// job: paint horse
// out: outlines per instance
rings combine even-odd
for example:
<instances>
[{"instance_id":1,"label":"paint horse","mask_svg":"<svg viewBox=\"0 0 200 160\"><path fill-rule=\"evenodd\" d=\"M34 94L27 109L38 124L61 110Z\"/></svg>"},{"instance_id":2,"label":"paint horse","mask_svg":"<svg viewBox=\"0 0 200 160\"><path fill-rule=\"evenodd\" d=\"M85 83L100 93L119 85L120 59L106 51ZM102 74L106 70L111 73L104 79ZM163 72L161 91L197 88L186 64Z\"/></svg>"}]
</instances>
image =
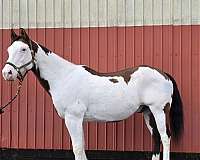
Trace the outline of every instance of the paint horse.
<instances>
[{"instance_id":1,"label":"paint horse","mask_svg":"<svg viewBox=\"0 0 200 160\"><path fill-rule=\"evenodd\" d=\"M84 65L77 65L69 62L38 43L30 39L24 29L21 29L19 36L11 29L11 44L7 49L9 56L6 64L2 71L4 79L12 81L17 79L22 79L28 71L32 71L39 80L41 84L51 97L54 105L59 116L65 120L65 123L71 137L75 160L87 160L84 147L83 121L117 121L122 120L130 116L136 112L143 112L146 124L155 142L154 150L152 160L158 160L160 157L160 144L162 141L163 147L163 160L170 160L170 139L179 140L183 131L184 126L183 121L183 116L182 101L175 80L167 73L165 73L158 69L148 66L139 66L135 68L126 69L118 72L106 73L100 73Z\"/></svg>"}]
</instances>

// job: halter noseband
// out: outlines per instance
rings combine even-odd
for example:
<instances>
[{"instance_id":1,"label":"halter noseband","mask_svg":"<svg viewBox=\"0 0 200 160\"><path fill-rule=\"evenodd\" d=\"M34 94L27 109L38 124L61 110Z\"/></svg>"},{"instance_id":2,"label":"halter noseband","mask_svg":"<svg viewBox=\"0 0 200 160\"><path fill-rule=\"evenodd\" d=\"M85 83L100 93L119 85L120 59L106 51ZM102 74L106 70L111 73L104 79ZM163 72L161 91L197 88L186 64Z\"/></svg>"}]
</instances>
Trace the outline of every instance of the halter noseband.
<instances>
[{"instance_id":1,"label":"halter noseband","mask_svg":"<svg viewBox=\"0 0 200 160\"><path fill-rule=\"evenodd\" d=\"M35 54L32 48L32 43L30 39L30 47L32 58L30 61L23 65L19 67L14 64L10 62L7 62L5 63L11 66L17 71L18 75L18 79L21 81L23 81L24 78L26 74L29 70L26 70L25 74L23 76L20 70L23 68L24 68L32 63L34 66L35 64Z\"/></svg>"}]
</instances>

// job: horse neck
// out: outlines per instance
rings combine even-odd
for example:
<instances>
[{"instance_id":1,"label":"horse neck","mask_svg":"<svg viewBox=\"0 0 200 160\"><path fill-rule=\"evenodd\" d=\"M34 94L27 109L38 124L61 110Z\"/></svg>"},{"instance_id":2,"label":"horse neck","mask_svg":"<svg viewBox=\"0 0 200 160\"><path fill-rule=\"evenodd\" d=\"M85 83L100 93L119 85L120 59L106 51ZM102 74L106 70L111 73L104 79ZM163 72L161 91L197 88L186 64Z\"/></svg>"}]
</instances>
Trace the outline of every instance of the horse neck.
<instances>
[{"instance_id":1,"label":"horse neck","mask_svg":"<svg viewBox=\"0 0 200 160\"><path fill-rule=\"evenodd\" d=\"M33 71L39 80L43 79L47 81L50 85L50 86L55 84L58 81L62 79L68 75L75 69L76 69L77 65L73 64L62 58L56 54L52 52L47 53L40 47L39 46L37 53L35 54L36 66L34 71Z\"/></svg>"}]
</instances>

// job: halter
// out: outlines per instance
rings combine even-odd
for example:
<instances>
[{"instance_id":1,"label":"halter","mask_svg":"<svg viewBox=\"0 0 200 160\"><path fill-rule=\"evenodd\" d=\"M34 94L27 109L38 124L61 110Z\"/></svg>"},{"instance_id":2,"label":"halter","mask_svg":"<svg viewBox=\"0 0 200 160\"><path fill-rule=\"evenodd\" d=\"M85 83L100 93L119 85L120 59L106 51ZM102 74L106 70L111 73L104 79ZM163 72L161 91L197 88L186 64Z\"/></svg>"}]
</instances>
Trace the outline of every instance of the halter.
<instances>
[{"instance_id":1,"label":"halter","mask_svg":"<svg viewBox=\"0 0 200 160\"><path fill-rule=\"evenodd\" d=\"M18 88L16 93L14 97L11 98L9 102L8 102L4 105L1 107L0 108L0 113L1 115L4 111L2 110L8 106L8 105L12 103L13 100L15 100L19 93L22 85L23 80L25 76L29 70L26 70L25 74L23 76L20 70L23 68L24 68L32 63L34 67L35 65L35 53L32 48L32 43L30 39L30 47L32 58L30 61L23 65L19 67L10 62L6 62L6 64L10 65L18 72L18 76L17 77L19 80Z\"/></svg>"},{"instance_id":2,"label":"halter","mask_svg":"<svg viewBox=\"0 0 200 160\"><path fill-rule=\"evenodd\" d=\"M11 66L17 71L18 75L18 79L21 81L23 81L23 80L25 76L29 70L26 70L25 74L23 76L20 70L23 68L24 68L29 65L32 64L33 64L34 67L35 63L35 54L32 48L32 43L30 39L29 44L30 42L30 47L32 58L30 61L23 65L22 65L19 67L14 64L10 62L7 62L5 63Z\"/></svg>"}]
</instances>

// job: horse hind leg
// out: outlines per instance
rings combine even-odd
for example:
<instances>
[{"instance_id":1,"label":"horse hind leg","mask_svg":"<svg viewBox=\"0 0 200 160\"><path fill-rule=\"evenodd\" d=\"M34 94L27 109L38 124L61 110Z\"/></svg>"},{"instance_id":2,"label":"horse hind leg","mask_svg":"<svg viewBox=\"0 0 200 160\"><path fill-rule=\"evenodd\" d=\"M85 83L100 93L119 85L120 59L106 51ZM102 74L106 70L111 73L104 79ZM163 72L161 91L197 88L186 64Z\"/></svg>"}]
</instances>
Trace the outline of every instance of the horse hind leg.
<instances>
[{"instance_id":1,"label":"horse hind leg","mask_svg":"<svg viewBox=\"0 0 200 160\"><path fill-rule=\"evenodd\" d=\"M152 113L154 118L155 118L155 122L157 127L157 129L160 135L161 141L163 145L163 160L169 160L170 158L170 132L168 127L169 125L168 120L169 122L169 113L170 107L169 103L167 103L164 108L164 109L160 107L154 106L150 106L150 109Z\"/></svg>"},{"instance_id":2,"label":"horse hind leg","mask_svg":"<svg viewBox=\"0 0 200 160\"><path fill-rule=\"evenodd\" d=\"M144 116L145 122L152 136L154 141L154 145L153 150L152 160L160 160L160 146L161 140L160 135L157 128L156 124L155 119L149 108L147 107L144 112Z\"/></svg>"}]
</instances>

